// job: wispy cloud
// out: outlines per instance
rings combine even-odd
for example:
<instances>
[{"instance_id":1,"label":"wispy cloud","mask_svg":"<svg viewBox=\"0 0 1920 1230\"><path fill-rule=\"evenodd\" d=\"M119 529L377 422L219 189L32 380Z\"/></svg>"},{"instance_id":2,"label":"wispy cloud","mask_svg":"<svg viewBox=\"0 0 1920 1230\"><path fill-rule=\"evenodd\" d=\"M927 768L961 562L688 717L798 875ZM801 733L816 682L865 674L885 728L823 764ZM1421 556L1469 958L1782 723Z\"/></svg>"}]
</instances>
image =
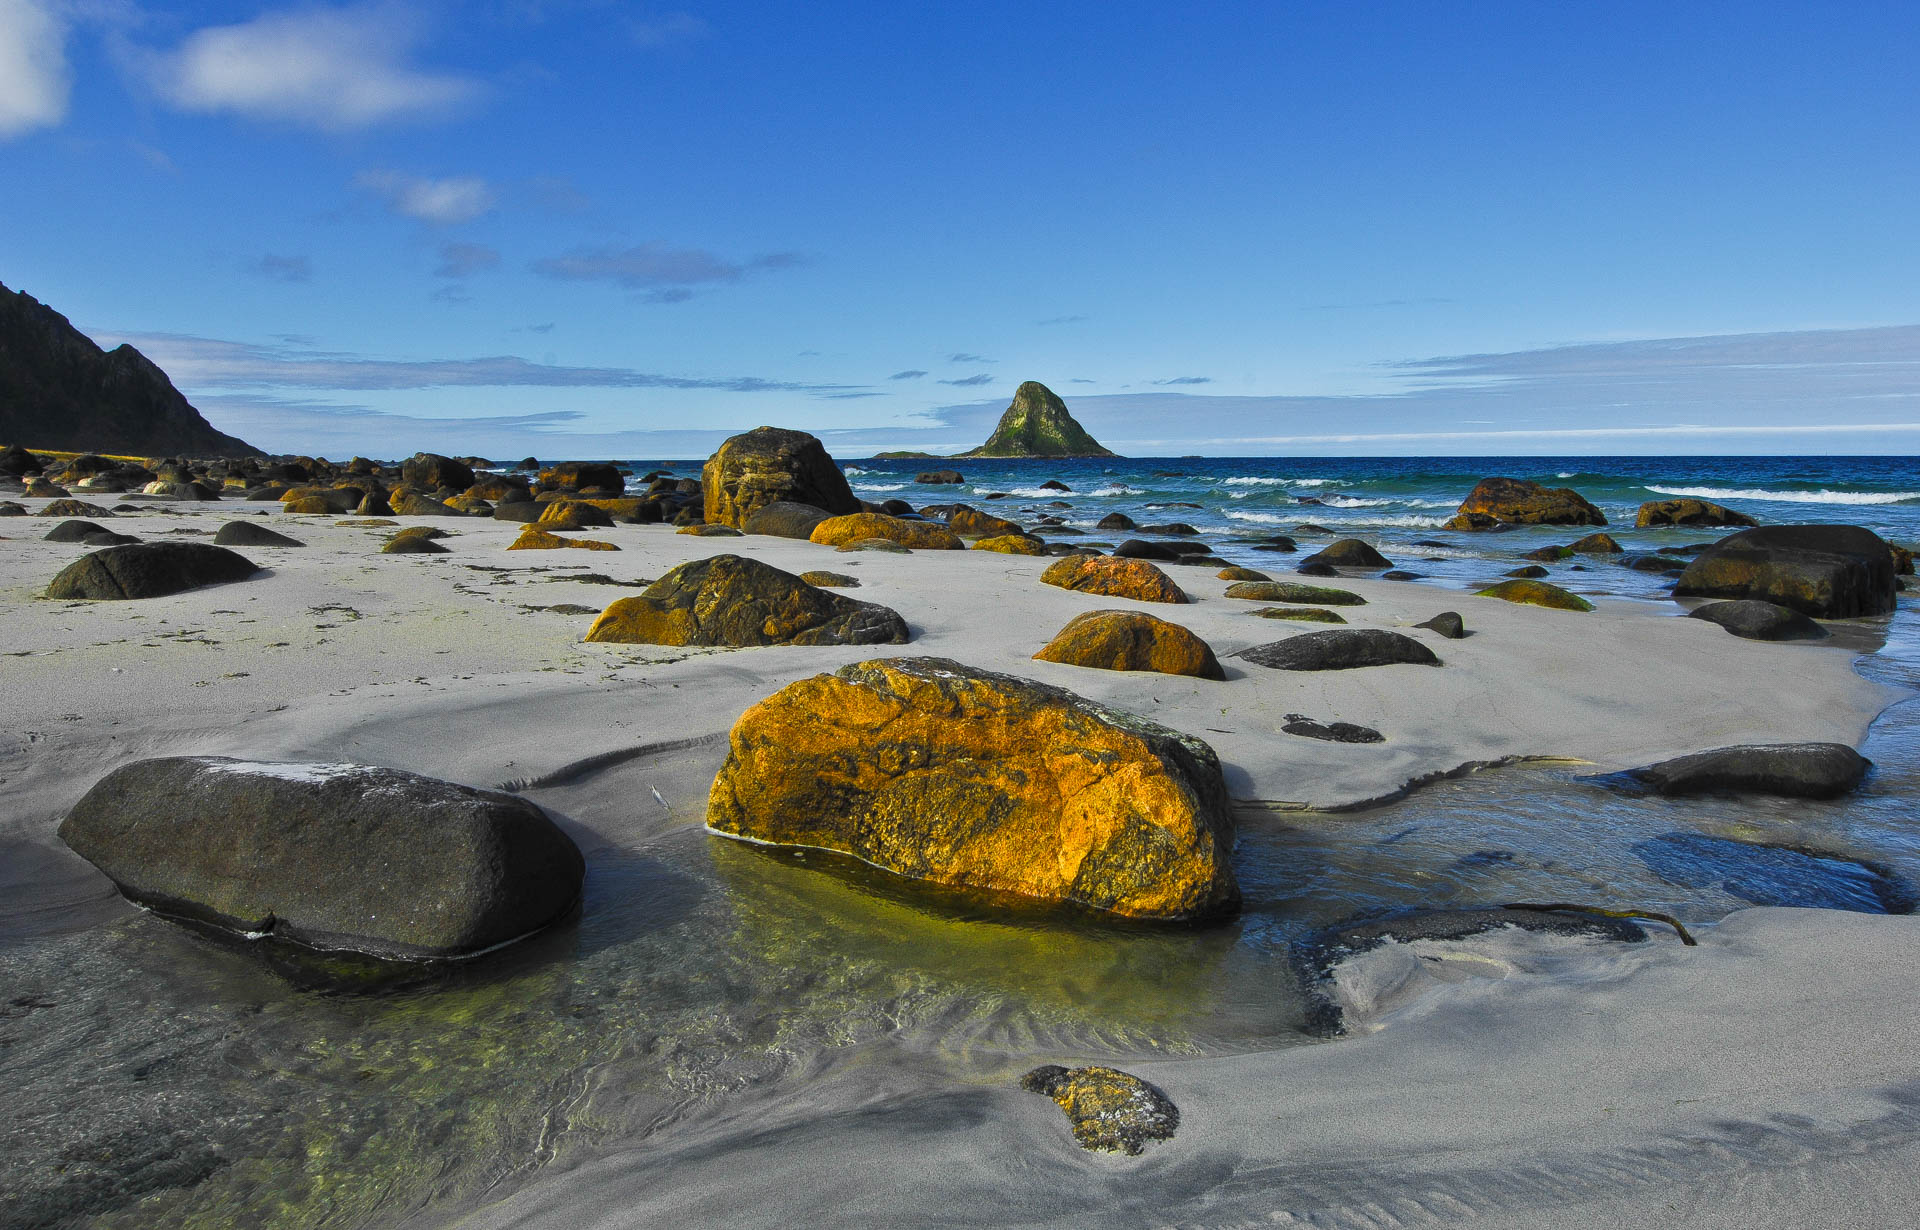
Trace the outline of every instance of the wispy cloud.
<instances>
[{"instance_id":1,"label":"wispy cloud","mask_svg":"<svg viewBox=\"0 0 1920 1230\"><path fill-rule=\"evenodd\" d=\"M540 259L533 264L534 273L557 280L609 282L639 293L650 302L679 302L691 297L694 286L736 282L752 273L789 269L802 262L797 253L777 252L735 262L701 249L672 247L660 242L652 241L631 247L581 247L559 256Z\"/></svg>"},{"instance_id":2,"label":"wispy cloud","mask_svg":"<svg viewBox=\"0 0 1920 1230\"><path fill-rule=\"evenodd\" d=\"M929 374L926 370L909 369L897 372L888 377L889 380L897 381L917 379L923 378Z\"/></svg>"},{"instance_id":3,"label":"wispy cloud","mask_svg":"<svg viewBox=\"0 0 1920 1230\"><path fill-rule=\"evenodd\" d=\"M500 253L495 249L485 245L469 243L447 243L440 248L440 263L435 272L436 276L453 279L461 279L498 266L501 260Z\"/></svg>"},{"instance_id":4,"label":"wispy cloud","mask_svg":"<svg viewBox=\"0 0 1920 1230\"><path fill-rule=\"evenodd\" d=\"M283 256L269 253L244 263L243 269L268 280L293 283L303 283L311 280L312 272L310 259L302 255Z\"/></svg>"},{"instance_id":5,"label":"wispy cloud","mask_svg":"<svg viewBox=\"0 0 1920 1230\"><path fill-rule=\"evenodd\" d=\"M955 353L948 356L947 362L958 364L993 363L997 361L976 354L966 353Z\"/></svg>"},{"instance_id":6,"label":"wispy cloud","mask_svg":"<svg viewBox=\"0 0 1920 1230\"><path fill-rule=\"evenodd\" d=\"M961 387L976 387L992 383L995 378L989 373L980 373L968 377L953 379L939 380L939 384Z\"/></svg>"},{"instance_id":7,"label":"wispy cloud","mask_svg":"<svg viewBox=\"0 0 1920 1230\"><path fill-rule=\"evenodd\" d=\"M1212 383L1212 378L1201 376L1184 376L1174 378L1152 381L1152 384L1163 386L1198 385Z\"/></svg>"},{"instance_id":8,"label":"wispy cloud","mask_svg":"<svg viewBox=\"0 0 1920 1230\"><path fill-rule=\"evenodd\" d=\"M656 17L635 19L628 24L629 33L635 43L644 48L659 48L683 45L707 37L711 32L709 25L699 18L684 12L664 13Z\"/></svg>"},{"instance_id":9,"label":"wispy cloud","mask_svg":"<svg viewBox=\"0 0 1920 1230\"><path fill-rule=\"evenodd\" d=\"M265 14L243 23L198 30L173 51L147 53L144 58L147 73L163 99L186 111L230 114L333 131L355 130L391 122L425 119L453 112L478 97L481 87L473 77L422 68L411 61L423 32L409 10L390 4L335 8L315 7Z\"/></svg>"},{"instance_id":10,"label":"wispy cloud","mask_svg":"<svg viewBox=\"0 0 1920 1230\"><path fill-rule=\"evenodd\" d=\"M1301 306L1300 311L1337 311L1381 309L1414 306L1452 304L1457 300L1441 297L1424 297L1420 298L1400 298L1358 302L1330 303Z\"/></svg>"},{"instance_id":11,"label":"wispy cloud","mask_svg":"<svg viewBox=\"0 0 1920 1230\"><path fill-rule=\"evenodd\" d=\"M535 363L516 356L411 361L368 358L360 355L297 350L169 333L100 333L93 336L106 347L129 341L164 369L179 385L198 388L300 388L338 390L386 390L446 387L578 387L712 390L743 393L796 392L822 396L858 391L860 386L772 380L748 376L679 376L624 368L563 366Z\"/></svg>"},{"instance_id":12,"label":"wispy cloud","mask_svg":"<svg viewBox=\"0 0 1920 1230\"><path fill-rule=\"evenodd\" d=\"M355 176L354 185L380 198L394 213L434 225L449 226L468 222L489 212L496 203L496 195L486 180L479 177L432 178L409 175L389 170L368 170Z\"/></svg>"},{"instance_id":13,"label":"wispy cloud","mask_svg":"<svg viewBox=\"0 0 1920 1230\"><path fill-rule=\"evenodd\" d=\"M66 118L72 78L65 51L67 29L54 4L41 0L0 0L0 139L15 137L36 129L57 125Z\"/></svg>"}]
</instances>

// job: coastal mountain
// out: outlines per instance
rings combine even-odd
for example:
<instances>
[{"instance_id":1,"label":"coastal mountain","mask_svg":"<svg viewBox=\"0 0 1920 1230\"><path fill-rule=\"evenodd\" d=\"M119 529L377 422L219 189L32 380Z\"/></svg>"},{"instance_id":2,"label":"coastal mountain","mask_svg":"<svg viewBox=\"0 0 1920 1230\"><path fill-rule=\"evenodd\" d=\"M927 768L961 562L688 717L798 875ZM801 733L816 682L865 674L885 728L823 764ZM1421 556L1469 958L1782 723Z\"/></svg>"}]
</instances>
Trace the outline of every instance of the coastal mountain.
<instances>
[{"instance_id":1,"label":"coastal mountain","mask_svg":"<svg viewBox=\"0 0 1920 1230\"><path fill-rule=\"evenodd\" d=\"M1099 444L1072 416L1061 399L1043 384L1028 380L1021 384L988 441L980 447L957 455L961 457L1113 457L1117 455Z\"/></svg>"},{"instance_id":2,"label":"coastal mountain","mask_svg":"<svg viewBox=\"0 0 1920 1230\"><path fill-rule=\"evenodd\" d=\"M262 450L213 428L173 385L165 373L130 344L105 352L59 313L28 295L0 285L0 441L41 449L81 451L138 456L258 456Z\"/></svg>"}]
</instances>

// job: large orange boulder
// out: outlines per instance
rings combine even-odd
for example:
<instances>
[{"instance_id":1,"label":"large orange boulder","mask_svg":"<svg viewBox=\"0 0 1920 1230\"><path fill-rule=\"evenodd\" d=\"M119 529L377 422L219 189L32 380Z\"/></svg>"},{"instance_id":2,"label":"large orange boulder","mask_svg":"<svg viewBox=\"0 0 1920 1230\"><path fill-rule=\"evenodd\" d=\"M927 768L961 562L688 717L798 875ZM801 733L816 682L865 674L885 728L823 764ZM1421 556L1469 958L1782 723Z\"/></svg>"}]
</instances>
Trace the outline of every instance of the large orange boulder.
<instances>
[{"instance_id":1,"label":"large orange boulder","mask_svg":"<svg viewBox=\"0 0 1920 1230\"><path fill-rule=\"evenodd\" d=\"M704 466L700 487L706 523L742 528L745 518L764 505L783 501L812 505L836 516L858 512L861 506L839 468L818 440L807 432L763 426L725 440Z\"/></svg>"},{"instance_id":2,"label":"large orange boulder","mask_svg":"<svg viewBox=\"0 0 1920 1230\"><path fill-rule=\"evenodd\" d=\"M1568 488L1548 488L1534 482L1505 477L1491 477L1481 480L1471 491L1448 524L1448 528L1459 530L1485 530L1496 524L1607 525L1607 520L1600 510L1576 492Z\"/></svg>"},{"instance_id":3,"label":"large orange boulder","mask_svg":"<svg viewBox=\"0 0 1920 1230\"><path fill-rule=\"evenodd\" d=\"M1049 643L1034 655L1034 659L1092 668L1122 671L1147 671L1224 681L1225 675L1209 645L1185 627L1139 612L1100 609L1074 617Z\"/></svg>"},{"instance_id":4,"label":"large orange boulder","mask_svg":"<svg viewBox=\"0 0 1920 1230\"><path fill-rule=\"evenodd\" d=\"M612 514L606 510L584 502L569 499L553 501L545 504L536 523L550 530L570 530L594 527L610 527L614 524Z\"/></svg>"},{"instance_id":5,"label":"large orange boulder","mask_svg":"<svg viewBox=\"0 0 1920 1230\"><path fill-rule=\"evenodd\" d=\"M982 538L974 542L973 549L1000 553L1033 556L1043 556L1048 554L1046 544L1040 539L1021 533L1011 533L994 537Z\"/></svg>"},{"instance_id":6,"label":"large orange boulder","mask_svg":"<svg viewBox=\"0 0 1920 1230\"><path fill-rule=\"evenodd\" d=\"M914 549L965 549L965 544L952 530L930 522L909 520L884 514L860 512L831 518L821 522L812 530L808 540L821 545L840 546L871 539L881 539Z\"/></svg>"},{"instance_id":7,"label":"large orange boulder","mask_svg":"<svg viewBox=\"0 0 1920 1230\"><path fill-rule=\"evenodd\" d=\"M668 572L639 595L614 602L601 614L585 637L586 641L693 646L821 645L906 643L910 636L904 620L888 607L856 601L806 583L798 577L751 558L725 554L684 563Z\"/></svg>"},{"instance_id":8,"label":"large orange boulder","mask_svg":"<svg viewBox=\"0 0 1920 1230\"><path fill-rule=\"evenodd\" d=\"M731 732L729 754L711 789L706 823L716 834L842 852L902 876L953 887L1069 902L1131 918L1181 920L1237 909L1240 893L1229 861L1235 832L1218 758L1205 742L1048 686L933 657L867 661L794 683L743 713Z\"/></svg>"},{"instance_id":9,"label":"large orange boulder","mask_svg":"<svg viewBox=\"0 0 1920 1230\"><path fill-rule=\"evenodd\" d=\"M963 503L951 505L947 515L948 525L955 533L968 537L994 538L1011 535L1021 535L1025 533L1024 527L1013 521L983 512Z\"/></svg>"},{"instance_id":10,"label":"large orange boulder","mask_svg":"<svg viewBox=\"0 0 1920 1230\"><path fill-rule=\"evenodd\" d=\"M1062 558L1045 570L1040 579L1044 583L1075 591L1103 596L1127 598L1139 601L1169 603L1186 603L1190 600L1169 577L1149 561L1106 556L1071 556Z\"/></svg>"}]
</instances>

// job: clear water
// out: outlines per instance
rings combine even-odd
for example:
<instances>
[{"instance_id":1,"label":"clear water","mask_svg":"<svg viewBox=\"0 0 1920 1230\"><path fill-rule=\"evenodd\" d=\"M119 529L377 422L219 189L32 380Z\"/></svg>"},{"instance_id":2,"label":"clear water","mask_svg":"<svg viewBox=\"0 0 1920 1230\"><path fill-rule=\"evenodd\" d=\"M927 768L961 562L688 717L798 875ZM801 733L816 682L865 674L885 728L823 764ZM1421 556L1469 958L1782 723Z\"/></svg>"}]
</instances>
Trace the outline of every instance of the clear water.
<instances>
[{"instance_id":1,"label":"clear water","mask_svg":"<svg viewBox=\"0 0 1920 1230\"><path fill-rule=\"evenodd\" d=\"M1633 905L1704 924L1757 900L1815 891L1841 902L1861 884L1850 858L1920 882L1920 842L1911 801L1920 782L1920 701L1884 714L1865 749L1877 768L1862 793L1831 803L1643 797L1584 779L1566 765L1516 766L1437 784L1389 806L1347 814L1242 810L1237 864L1247 906L1230 924L1201 929L1120 928L1047 912L1011 918L914 892L871 872L742 847L682 828L630 853L594 858L578 924L430 984L360 996L300 988L262 962L144 915L0 946L0 1075L10 1094L0 1141L0 1226L378 1225L444 1221L524 1184L550 1162L799 1099L815 1084L843 1072L925 1088L1002 1082L1047 1059L1211 1054L1303 1044L1291 946L1316 929L1370 911L1547 900ZM1535 539L1565 541L1566 530L1451 536L1388 518L1443 515L1481 473L1515 473L1570 484L1594 497L1617 524L1651 485L1883 496L1920 491L1912 462L1759 459L1557 463L1511 462L954 463L986 491L1057 477L1076 488L1067 517L1093 520L1112 507L1207 528L1224 556L1252 510L1362 533L1445 586L1488 576ZM1895 617L1855 624L1864 670L1893 684L1920 685L1920 639L1910 598ZM1920 524L1920 496L1871 503L1780 502L1784 516L1726 497L1767 520L1846 519L1911 543ZM1661 580L1607 564L1568 576L1599 591L1657 596ZM1712 862L1725 841L1780 847L1732 871ZM885 463L855 463L857 486L887 483ZM1306 493L1348 494L1353 504L1290 505ZM1459 544L1421 557L1411 540L1429 536ZM915 503L957 498L952 487L909 491ZM1103 480L1133 494L1082 495ZM1178 496L1203 509L1147 509ZM896 475L941 462L894 462Z\"/></svg>"}]
</instances>

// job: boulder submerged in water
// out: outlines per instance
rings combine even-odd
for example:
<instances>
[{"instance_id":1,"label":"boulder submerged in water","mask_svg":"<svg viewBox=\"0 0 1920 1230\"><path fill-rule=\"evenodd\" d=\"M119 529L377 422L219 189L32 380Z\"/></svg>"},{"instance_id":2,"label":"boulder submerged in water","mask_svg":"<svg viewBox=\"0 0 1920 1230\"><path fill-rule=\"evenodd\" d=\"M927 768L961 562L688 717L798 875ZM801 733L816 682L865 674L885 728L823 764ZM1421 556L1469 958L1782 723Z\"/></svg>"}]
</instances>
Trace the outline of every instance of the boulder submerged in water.
<instances>
[{"instance_id":1,"label":"boulder submerged in water","mask_svg":"<svg viewBox=\"0 0 1920 1230\"><path fill-rule=\"evenodd\" d=\"M1663 795L1684 795L1713 792L1770 794L1788 797L1818 799L1833 798L1857 788L1872 763L1846 744L1818 742L1735 746L1696 753L1629 771L1628 776Z\"/></svg>"},{"instance_id":2,"label":"boulder submerged in water","mask_svg":"<svg viewBox=\"0 0 1920 1230\"><path fill-rule=\"evenodd\" d=\"M1816 618L1835 619L1882 614L1895 609L1895 558L1889 545L1871 530L1849 525L1791 525L1748 529L1721 540L1691 560L1675 585L1674 596L1766 600Z\"/></svg>"},{"instance_id":3,"label":"boulder submerged in water","mask_svg":"<svg viewBox=\"0 0 1920 1230\"><path fill-rule=\"evenodd\" d=\"M1463 501L1446 528L1458 530L1485 530L1497 524L1518 525L1583 525L1606 526L1607 520L1598 508L1570 488L1548 488L1534 482L1506 477L1490 477L1480 481Z\"/></svg>"},{"instance_id":4,"label":"boulder submerged in water","mask_svg":"<svg viewBox=\"0 0 1920 1230\"><path fill-rule=\"evenodd\" d=\"M1046 685L934 658L895 658L863 662L796 682L746 711L732 728L729 754L711 789L706 823L718 835L842 852L901 876L952 887L1067 903L1138 919L1183 920L1229 912L1240 903L1231 863L1234 823L1218 757L1203 741Z\"/></svg>"},{"instance_id":5,"label":"boulder submerged in water","mask_svg":"<svg viewBox=\"0 0 1920 1230\"><path fill-rule=\"evenodd\" d=\"M165 757L123 765L94 785L59 827L62 840L105 873L128 899L154 910L250 938L270 936L321 949L344 949L397 960L469 957L540 930L569 913L579 899L585 864L573 842L535 805L515 796L472 788L392 769L361 765L251 762L220 757Z\"/></svg>"}]
</instances>

